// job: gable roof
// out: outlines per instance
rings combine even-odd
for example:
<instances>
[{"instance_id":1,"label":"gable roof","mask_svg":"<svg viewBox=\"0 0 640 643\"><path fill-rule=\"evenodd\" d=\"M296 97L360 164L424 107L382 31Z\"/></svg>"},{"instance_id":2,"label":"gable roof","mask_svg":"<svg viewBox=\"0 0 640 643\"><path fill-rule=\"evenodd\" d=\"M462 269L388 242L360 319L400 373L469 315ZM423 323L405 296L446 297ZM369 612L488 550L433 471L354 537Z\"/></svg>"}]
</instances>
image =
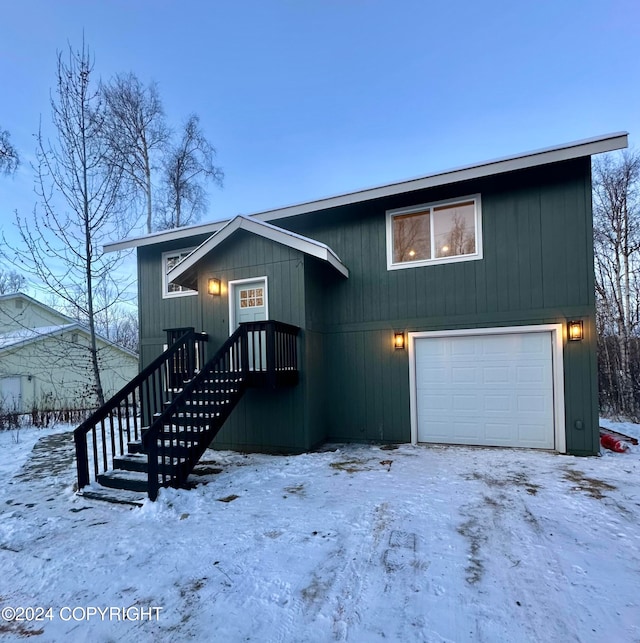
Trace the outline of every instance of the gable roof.
<instances>
[{"instance_id":1,"label":"gable roof","mask_svg":"<svg viewBox=\"0 0 640 643\"><path fill-rule=\"evenodd\" d=\"M341 261L334 251L325 244L301 235L292 232L266 222L239 215L227 223L169 271L167 275L168 281L194 288L193 269L206 255L239 230L243 230L303 252L326 262L345 277L349 277L349 270Z\"/></svg>"},{"instance_id":2,"label":"gable roof","mask_svg":"<svg viewBox=\"0 0 640 643\"><path fill-rule=\"evenodd\" d=\"M593 155L625 148L628 146L628 133L624 132L609 134L470 165L439 172L416 178L288 206L254 213L248 216L265 222L312 212L317 212L344 205L353 204L388 196L519 170ZM108 252L141 246L151 245L203 234L211 234L221 229L230 219L154 233L147 235L106 244L103 249Z\"/></svg>"},{"instance_id":3,"label":"gable roof","mask_svg":"<svg viewBox=\"0 0 640 643\"><path fill-rule=\"evenodd\" d=\"M52 316L59 318L61 323L32 327L23 326L19 328L0 333L0 352L38 341L47 337L52 337L63 332L68 332L75 329L87 336L91 335L89 329L81 323L43 303L21 292L0 295L0 302L15 299L21 299L30 303L45 311ZM137 358L138 354L96 333L96 338L104 344Z\"/></svg>"},{"instance_id":4,"label":"gable roof","mask_svg":"<svg viewBox=\"0 0 640 643\"><path fill-rule=\"evenodd\" d=\"M0 333L0 353L6 350L13 349L48 338L54 337L57 335L65 332L76 331L88 337L90 334L88 328L77 322L72 323L42 327L38 327L30 329L26 328L5 333ZM134 351L115 343L100 335L96 334L97 340L112 348L127 354L137 359L138 355Z\"/></svg>"},{"instance_id":5,"label":"gable roof","mask_svg":"<svg viewBox=\"0 0 640 643\"><path fill-rule=\"evenodd\" d=\"M45 313L45 317L50 318L50 324L74 323L75 321L66 315L43 303L21 292L15 292L0 295L0 303L15 300L21 300L32 305L36 308ZM10 317L11 315L5 312L6 315Z\"/></svg>"},{"instance_id":6,"label":"gable roof","mask_svg":"<svg viewBox=\"0 0 640 643\"><path fill-rule=\"evenodd\" d=\"M34 328L25 328L4 333L0 333L0 351L10 348L14 348L47 337L52 336L59 332L62 332L80 328L79 324L74 323L65 324Z\"/></svg>"}]
</instances>

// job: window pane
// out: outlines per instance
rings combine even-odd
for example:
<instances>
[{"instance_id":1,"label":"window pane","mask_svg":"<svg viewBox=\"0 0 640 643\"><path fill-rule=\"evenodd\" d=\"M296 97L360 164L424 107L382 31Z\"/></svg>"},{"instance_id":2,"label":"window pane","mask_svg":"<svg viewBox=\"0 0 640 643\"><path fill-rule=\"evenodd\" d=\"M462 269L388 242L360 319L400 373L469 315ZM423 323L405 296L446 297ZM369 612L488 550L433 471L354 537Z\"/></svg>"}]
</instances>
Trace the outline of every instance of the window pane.
<instances>
[{"instance_id":1,"label":"window pane","mask_svg":"<svg viewBox=\"0 0 640 643\"><path fill-rule=\"evenodd\" d=\"M435 207L433 210L434 224L435 257L440 258L472 254L476 252L475 228L475 202L465 202Z\"/></svg>"},{"instance_id":2,"label":"window pane","mask_svg":"<svg viewBox=\"0 0 640 643\"><path fill-rule=\"evenodd\" d=\"M195 294L197 291L168 282L166 278L166 274L173 268L183 259L191 253L191 249L185 251L163 254L163 264L165 275L164 284L165 282L165 291L162 296L167 295L183 293L190 294Z\"/></svg>"},{"instance_id":3,"label":"window pane","mask_svg":"<svg viewBox=\"0 0 640 643\"><path fill-rule=\"evenodd\" d=\"M393 219L393 263L431 259L430 234L430 216L429 211L396 216Z\"/></svg>"}]
</instances>

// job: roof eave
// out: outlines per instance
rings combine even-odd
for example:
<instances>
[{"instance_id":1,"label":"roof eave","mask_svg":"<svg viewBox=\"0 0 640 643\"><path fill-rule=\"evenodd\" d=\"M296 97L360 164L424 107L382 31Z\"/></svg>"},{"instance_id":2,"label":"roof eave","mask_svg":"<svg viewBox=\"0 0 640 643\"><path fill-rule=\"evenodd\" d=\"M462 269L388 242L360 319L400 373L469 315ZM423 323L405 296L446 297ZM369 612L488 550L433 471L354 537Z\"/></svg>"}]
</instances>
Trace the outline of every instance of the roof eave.
<instances>
[{"instance_id":1,"label":"roof eave","mask_svg":"<svg viewBox=\"0 0 640 643\"><path fill-rule=\"evenodd\" d=\"M470 165L412 179L279 208L253 213L247 217L267 222L342 206L453 183L460 182L562 161L623 149L628 146L628 132L618 132L605 135ZM217 222L155 233L132 239L127 239L104 245L104 251L108 252L149 245L204 234L214 234L234 219L226 219Z\"/></svg>"},{"instance_id":2,"label":"roof eave","mask_svg":"<svg viewBox=\"0 0 640 643\"><path fill-rule=\"evenodd\" d=\"M321 243L256 219L251 219L239 215L227 223L170 270L167 274L168 281L197 290L197 286L193 278L193 273L197 264L208 254L238 230L244 230L275 242L283 244L320 259L328 263L344 277L349 278L349 270L329 247Z\"/></svg>"}]
</instances>

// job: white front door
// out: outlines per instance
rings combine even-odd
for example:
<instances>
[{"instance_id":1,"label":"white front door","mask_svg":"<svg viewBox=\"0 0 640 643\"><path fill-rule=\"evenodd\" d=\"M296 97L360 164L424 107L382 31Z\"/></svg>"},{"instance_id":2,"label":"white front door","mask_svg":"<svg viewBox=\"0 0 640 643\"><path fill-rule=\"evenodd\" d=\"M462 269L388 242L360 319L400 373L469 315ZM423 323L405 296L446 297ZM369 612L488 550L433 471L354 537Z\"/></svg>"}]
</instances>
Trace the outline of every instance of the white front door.
<instances>
[{"instance_id":1,"label":"white front door","mask_svg":"<svg viewBox=\"0 0 640 643\"><path fill-rule=\"evenodd\" d=\"M269 319L268 318L267 277L229 282L230 306L230 332L233 333L240 323L262 321ZM250 331L248 337L248 357L250 370L266 370L266 333L263 329L258 331Z\"/></svg>"},{"instance_id":2,"label":"white front door","mask_svg":"<svg viewBox=\"0 0 640 643\"><path fill-rule=\"evenodd\" d=\"M266 278L247 281L243 280L238 282L231 282L233 293L233 323L232 332L237 328L240 323L267 320L267 297Z\"/></svg>"}]
</instances>

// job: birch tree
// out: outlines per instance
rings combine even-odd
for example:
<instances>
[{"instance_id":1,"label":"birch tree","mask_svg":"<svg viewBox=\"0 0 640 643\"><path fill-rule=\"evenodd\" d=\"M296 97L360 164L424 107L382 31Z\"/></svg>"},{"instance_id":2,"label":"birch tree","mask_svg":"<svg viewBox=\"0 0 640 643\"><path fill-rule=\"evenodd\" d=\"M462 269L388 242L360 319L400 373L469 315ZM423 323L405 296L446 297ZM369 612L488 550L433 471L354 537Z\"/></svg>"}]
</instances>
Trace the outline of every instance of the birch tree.
<instances>
[{"instance_id":1,"label":"birch tree","mask_svg":"<svg viewBox=\"0 0 640 643\"><path fill-rule=\"evenodd\" d=\"M177 228L197 222L207 207L207 194L204 183L211 182L221 187L224 175L222 169L215 165L216 150L205 137L201 128L198 115L191 115L186 122L179 141L169 151L164 158L162 204L158 221L158 229Z\"/></svg>"},{"instance_id":2,"label":"birch tree","mask_svg":"<svg viewBox=\"0 0 640 643\"><path fill-rule=\"evenodd\" d=\"M24 270L34 275L45 287L74 312L73 316L86 324L90 333L89 351L93 378L93 390L99 404L104 403L96 335L95 286L108 281L114 287L114 303L130 285L118 271L121 258L116 254L103 255L102 246L106 241L125 236L129 231L120 207L124 198L123 163L113 163L113 156L106 139L104 106L93 76L93 59L84 43L78 52L70 46L65 54L58 53L56 87L50 99L53 139L49 140L40 126L37 136L36 191L40 200L29 220L16 214L16 223L22 242L21 247L16 250L15 261Z\"/></svg>"},{"instance_id":3,"label":"birch tree","mask_svg":"<svg viewBox=\"0 0 640 643\"><path fill-rule=\"evenodd\" d=\"M640 157L637 153L626 152L618 157L606 156L594 162L593 181L594 228L596 292L598 307L598 327L600 331L600 363L610 369L607 376L616 395L615 410L630 417L637 415L637 387L634 383L632 367L632 339L638 336L640 319ZM613 345L617 348L616 354L612 354ZM615 336L615 344L608 340Z\"/></svg>"},{"instance_id":4,"label":"birch tree","mask_svg":"<svg viewBox=\"0 0 640 643\"><path fill-rule=\"evenodd\" d=\"M152 83L145 87L133 73L116 76L102 87L106 110L106 126L107 140L113 155L112 163L119 164L125 176L131 183L134 195L144 203L146 227L147 234L152 232L154 192L152 178L153 171L159 167L161 157L169 141L170 131L165 122L164 112L156 84Z\"/></svg>"},{"instance_id":5,"label":"birch tree","mask_svg":"<svg viewBox=\"0 0 640 643\"><path fill-rule=\"evenodd\" d=\"M15 148L10 141L10 135L8 131L0 128L0 174L12 174L17 168L19 164L19 156Z\"/></svg>"}]
</instances>

